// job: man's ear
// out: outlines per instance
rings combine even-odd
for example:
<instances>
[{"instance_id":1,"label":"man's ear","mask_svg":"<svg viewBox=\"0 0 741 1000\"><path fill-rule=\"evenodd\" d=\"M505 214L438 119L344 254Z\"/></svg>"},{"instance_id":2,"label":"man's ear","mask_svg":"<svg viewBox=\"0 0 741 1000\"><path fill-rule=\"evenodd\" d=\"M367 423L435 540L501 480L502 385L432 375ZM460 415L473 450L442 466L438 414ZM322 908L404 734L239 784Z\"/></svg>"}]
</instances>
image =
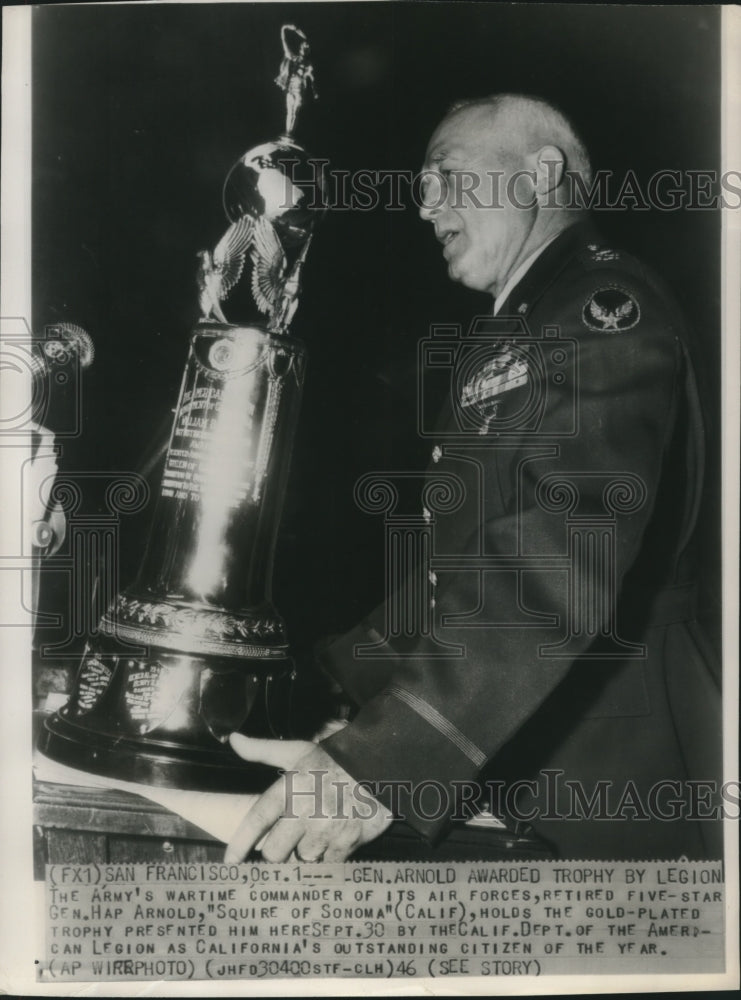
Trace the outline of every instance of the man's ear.
<instances>
[{"instance_id":1,"label":"man's ear","mask_svg":"<svg viewBox=\"0 0 741 1000\"><path fill-rule=\"evenodd\" d=\"M557 146L547 145L540 148L534 156L534 167L536 176L535 185L535 192L540 198L544 198L552 191L558 188L563 181L565 166L565 155Z\"/></svg>"}]
</instances>

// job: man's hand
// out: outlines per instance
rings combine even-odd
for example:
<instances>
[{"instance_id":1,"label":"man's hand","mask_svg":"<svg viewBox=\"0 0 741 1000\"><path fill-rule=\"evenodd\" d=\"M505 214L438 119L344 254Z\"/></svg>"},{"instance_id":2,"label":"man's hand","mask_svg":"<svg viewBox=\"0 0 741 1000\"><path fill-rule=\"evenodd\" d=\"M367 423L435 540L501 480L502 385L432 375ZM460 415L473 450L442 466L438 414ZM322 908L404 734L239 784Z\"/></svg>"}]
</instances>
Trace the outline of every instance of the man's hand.
<instances>
[{"instance_id":1,"label":"man's hand","mask_svg":"<svg viewBox=\"0 0 741 1000\"><path fill-rule=\"evenodd\" d=\"M286 773L262 795L249 811L226 848L225 861L238 862L244 859L262 837L267 834L262 850L263 857L270 862L288 861L293 851L299 860L308 861L342 862L359 846L378 837L393 821L393 815L365 790L320 747L311 742L267 740L250 738L235 733L230 736L231 747L244 759L285 769Z\"/></svg>"}]
</instances>

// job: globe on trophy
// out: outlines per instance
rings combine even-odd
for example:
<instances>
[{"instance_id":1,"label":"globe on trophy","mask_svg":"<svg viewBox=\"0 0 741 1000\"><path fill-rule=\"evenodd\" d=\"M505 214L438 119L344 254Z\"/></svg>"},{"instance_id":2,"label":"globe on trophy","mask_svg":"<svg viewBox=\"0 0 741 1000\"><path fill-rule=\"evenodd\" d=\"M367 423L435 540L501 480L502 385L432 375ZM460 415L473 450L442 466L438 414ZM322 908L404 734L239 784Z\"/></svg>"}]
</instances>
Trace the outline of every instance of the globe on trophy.
<instances>
[{"instance_id":1,"label":"globe on trophy","mask_svg":"<svg viewBox=\"0 0 741 1000\"><path fill-rule=\"evenodd\" d=\"M197 288L201 317L193 330L147 548L135 583L117 595L87 644L69 702L45 722L40 741L41 752L64 764L121 779L184 788L259 792L273 780L273 769L239 760L227 741L234 730L255 737L280 738L291 735L292 700L296 676L285 625L271 598L273 558L305 370L306 348L288 332L299 302L301 271L321 210L322 176L292 134L307 91L316 96L308 42L301 29L286 24L281 31L283 58L276 82L285 94L286 119L283 134L248 151L230 171L223 190L228 225L216 246L198 253ZM260 321L243 324L230 322L224 313L230 293L240 284L247 288ZM310 179L311 192L297 178Z\"/></svg>"}]
</instances>

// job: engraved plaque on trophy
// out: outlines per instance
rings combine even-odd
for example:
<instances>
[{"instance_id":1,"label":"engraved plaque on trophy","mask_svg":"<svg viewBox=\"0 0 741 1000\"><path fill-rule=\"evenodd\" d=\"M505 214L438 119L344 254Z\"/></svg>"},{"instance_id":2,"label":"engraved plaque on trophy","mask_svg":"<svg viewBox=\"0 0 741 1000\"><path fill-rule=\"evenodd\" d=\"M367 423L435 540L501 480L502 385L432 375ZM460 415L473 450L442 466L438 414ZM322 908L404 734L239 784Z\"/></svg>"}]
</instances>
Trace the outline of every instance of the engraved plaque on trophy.
<instances>
[{"instance_id":1,"label":"engraved plaque on trophy","mask_svg":"<svg viewBox=\"0 0 741 1000\"><path fill-rule=\"evenodd\" d=\"M305 368L305 348L288 331L299 300L301 270L321 208L292 177L291 171L307 166L308 156L292 137L297 115L307 88L314 90L308 43L300 29L288 24L281 30L284 56L277 82L286 95L286 130L277 140L254 147L232 168L223 191L228 227L215 248L198 253L198 296L202 316L192 335L147 549L137 579L106 609L97 635L88 642L69 703L45 722L39 749L61 763L122 779L186 788L260 791L273 780L272 769L240 760L227 743L231 731L267 738L289 737L294 670L284 623L271 600L272 562ZM224 301L240 282L247 287L263 322L229 323L224 313Z\"/></svg>"}]
</instances>

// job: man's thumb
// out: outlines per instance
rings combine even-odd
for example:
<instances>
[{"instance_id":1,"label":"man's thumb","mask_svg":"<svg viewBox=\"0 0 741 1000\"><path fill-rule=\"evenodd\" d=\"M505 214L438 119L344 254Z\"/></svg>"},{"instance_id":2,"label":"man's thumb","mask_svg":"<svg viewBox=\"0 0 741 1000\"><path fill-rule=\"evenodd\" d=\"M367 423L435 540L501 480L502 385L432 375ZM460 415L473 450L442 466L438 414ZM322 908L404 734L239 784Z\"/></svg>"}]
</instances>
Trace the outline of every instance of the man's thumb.
<instances>
[{"instance_id":1,"label":"man's thumb","mask_svg":"<svg viewBox=\"0 0 741 1000\"><path fill-rule=\"evenodd\" d=\"M247 761L264 764L280 768L291 768L313 745L302 741L290 740L286 741L248 737L238 733L232 733L229 737L230 744L236 753L242 758Z\"/></svg>"}]
</instances>

